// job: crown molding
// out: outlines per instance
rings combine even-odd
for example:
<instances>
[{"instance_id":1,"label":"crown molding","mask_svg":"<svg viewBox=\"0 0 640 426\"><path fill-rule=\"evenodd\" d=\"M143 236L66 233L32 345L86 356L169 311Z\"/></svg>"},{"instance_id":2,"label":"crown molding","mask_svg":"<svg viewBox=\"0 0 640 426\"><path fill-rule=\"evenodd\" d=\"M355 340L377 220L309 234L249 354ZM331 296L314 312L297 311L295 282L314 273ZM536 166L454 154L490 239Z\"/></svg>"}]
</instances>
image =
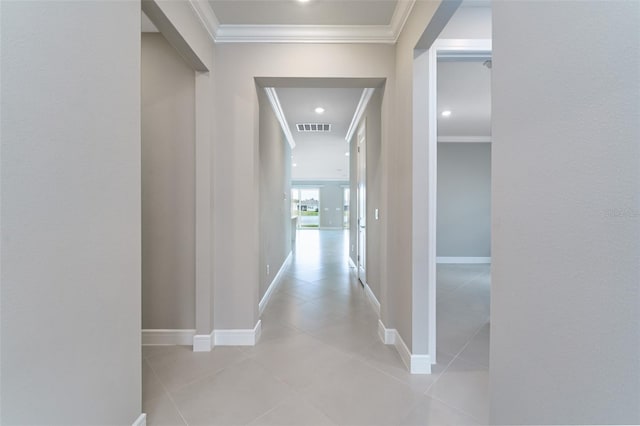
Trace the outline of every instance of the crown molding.
<instances>
[{"instance_id":1,"label":"crown molding","mask_svg":"<svg viewBox=\"0 0 640 426\"><path fill-rule=\"evenodd\" d=\"M361 118L365 111L369 101L376 89L373 88L364 88L360 99L349 127L347 133L345 137L346 142L350 143L352 137L356 130Z\"/></svg>"},{"instance_id":2,"label":"crown molding","mask_svg":"<svg viewBox=\"0 0 640 426\"><path fill-rule=\"evenodd\" d=\"M188 0L189 3L213 41L217 43L370 43L395 44L416 0L398 0L390 24L386 25L228 25L220 24L210 4L205 0Z\"/></svg>"},{"instance_id":3,"label":"crown molding","mask_svg":"<svg viewBox=\"0 0 640 426\"><path fill-rule=\"evenodd\" d=\"M266 87L268 88L264 88L273 110L284 134L286 139L289 144L291 149L294 149L296 145L293 137L290 131L290 128L283 111L275 88L271 87Z\"/></svg>"},{"instance_id":4,"label":"crown molding","mask_svg":"<svg viewBox=\"0 0 640 426\"><path fill-rule=\"evenodd\" d=\"M200 20L202 24L212 40L215 42L216 40L216 35L219 29L220 24L213 10L207 1L208 0L189 0L188 2Z\"/></svg>"},{"instance_id":5,"label":"crown molding","mask_svg":"<svg viewBox=\"0 0 640 426\"><path fill-rule=\"evenodd\" d=\"M398 0L392 17L389 26L394 37L394 43L396 42L407 20L414 5L416 0Z\"/></svg>"},{"instance_id":6,"label":"crown molding","mask_svg":"<svg viewBox=\"0 0 640 426\"><path fill-rule=\"evenodd\" d=\"M394 36L389 26L376 26L372 25L364 26L355 25L351 26L307 25L221 25L216 35L215 43L395 43Z\"/></svg>"}]
</instances>

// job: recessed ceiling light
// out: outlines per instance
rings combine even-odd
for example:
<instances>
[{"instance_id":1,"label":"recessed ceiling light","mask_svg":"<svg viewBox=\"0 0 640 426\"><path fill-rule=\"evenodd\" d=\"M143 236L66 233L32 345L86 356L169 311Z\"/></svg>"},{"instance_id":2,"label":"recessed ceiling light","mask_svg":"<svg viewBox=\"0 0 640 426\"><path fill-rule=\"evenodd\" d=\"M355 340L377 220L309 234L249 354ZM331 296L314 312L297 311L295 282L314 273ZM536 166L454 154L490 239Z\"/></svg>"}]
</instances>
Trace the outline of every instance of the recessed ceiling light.
<instances>
[{"instance_id":1,"label":"recessed ceiling light","mask_svg":"<svg viewBox=\"0 0 640 426\"><path fill-rule=\"evenodd\" d=\"M451 116L452 112L451 110L445 110L442 112L442 116L444 117L448 117Z\"/></svg>"},{"instance_id":2,"label":"recessed ceiling light","mask_svg":"<svg viewBox=\"0 0 640 426\"><path fill-rule=\"evenodd\" d=\"M298 2L302 3L306 3L310 1L311 0L298 0Z\"/></svg>"},{"instance_id":3,"label":"recessed ceiling light","mask_svg":"<svg viewBox=\"0 0 640 426\"><path fill-rule=\"evenodd\" d=\"M350 156L350 154L351 153L347 152L346 151L345 156Z\"/></svg>"},{"instance_id":4,"label":"recessed ceiling light","mask_svg":"<svg viewBox=\"0 0 640 426\"><path fill-rule=\"evenodd\" d=\"M292 164L293 167L297 167L297 164L295 163Z\"/></svg>"},{"instance_id":5,"label":"recessed ceiling light","mask_svg":"<svg viewBox=\"0 0 640 426\"><path fill-rule=\"evenodd\" d=\"M315 112L319 114L321 114L325 112L325 109L321 107L317 107L316 109L315 107Z\"/></svg>"}]
</instances>

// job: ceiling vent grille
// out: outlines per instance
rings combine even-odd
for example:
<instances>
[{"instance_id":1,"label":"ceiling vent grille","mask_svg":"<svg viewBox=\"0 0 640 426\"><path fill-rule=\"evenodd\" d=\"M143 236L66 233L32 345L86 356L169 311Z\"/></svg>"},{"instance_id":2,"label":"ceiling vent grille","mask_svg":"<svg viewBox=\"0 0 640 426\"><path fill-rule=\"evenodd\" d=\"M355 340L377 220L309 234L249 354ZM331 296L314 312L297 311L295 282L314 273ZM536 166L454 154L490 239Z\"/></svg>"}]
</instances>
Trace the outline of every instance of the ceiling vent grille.
<instances>
[{"instance_id":1,"label":"ceiling vent grille","mask_svg":"<svg viewBox=\"0 0 640 426\"><path fill-rule=\"evenodd\" d=\"M331 124L317 123L299 123L295 125L299 133L300 132L331 132Z\"/></svg>"}]
</instances>

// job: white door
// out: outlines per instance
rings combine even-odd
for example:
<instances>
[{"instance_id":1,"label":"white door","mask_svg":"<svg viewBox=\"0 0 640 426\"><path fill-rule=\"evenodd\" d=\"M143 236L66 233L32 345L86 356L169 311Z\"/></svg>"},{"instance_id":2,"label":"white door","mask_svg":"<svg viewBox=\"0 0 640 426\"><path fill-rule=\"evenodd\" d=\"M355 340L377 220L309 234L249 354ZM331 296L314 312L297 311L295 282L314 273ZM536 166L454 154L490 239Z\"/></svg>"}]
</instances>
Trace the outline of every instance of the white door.
<instances>
[{"instance_id":1,"label":"white door","mask_svg":"<svg viewBox=\"0 0 640 426\"><path fill-rule=\"evenodd\" d=\"M357 133L357 197L358 253L358 277L364 286L366 282L366 118L360 126Z\"/></svg>"}]
</instances>

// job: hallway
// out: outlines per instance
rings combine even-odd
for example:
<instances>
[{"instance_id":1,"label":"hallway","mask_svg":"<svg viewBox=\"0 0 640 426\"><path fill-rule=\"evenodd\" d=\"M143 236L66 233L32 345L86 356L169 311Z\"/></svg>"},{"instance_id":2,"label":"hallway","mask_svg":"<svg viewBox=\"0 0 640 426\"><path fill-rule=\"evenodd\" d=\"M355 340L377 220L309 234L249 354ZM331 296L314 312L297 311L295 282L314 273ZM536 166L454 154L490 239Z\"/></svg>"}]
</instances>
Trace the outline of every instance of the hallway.
<instances>
[{"instance_id":1,"label":"hallway","mask_svg":"<svg viewBox=\"0 0 640 426\"><path fill-rule=\"evenodd\" d=\"M349 231L304 230L298 232L296 248L292 261L262 316L262 336L256 347L216 347L211 353L193 353L189 346L143 346L143 410L148 416L148 424L194 424L311 425L480 424L488 422L488 343L489 265L438 265L438 362L431 375L409 375L394 347L383 345L377 334L377 317L347 260Z\"/></svg>"}]
</instances>

